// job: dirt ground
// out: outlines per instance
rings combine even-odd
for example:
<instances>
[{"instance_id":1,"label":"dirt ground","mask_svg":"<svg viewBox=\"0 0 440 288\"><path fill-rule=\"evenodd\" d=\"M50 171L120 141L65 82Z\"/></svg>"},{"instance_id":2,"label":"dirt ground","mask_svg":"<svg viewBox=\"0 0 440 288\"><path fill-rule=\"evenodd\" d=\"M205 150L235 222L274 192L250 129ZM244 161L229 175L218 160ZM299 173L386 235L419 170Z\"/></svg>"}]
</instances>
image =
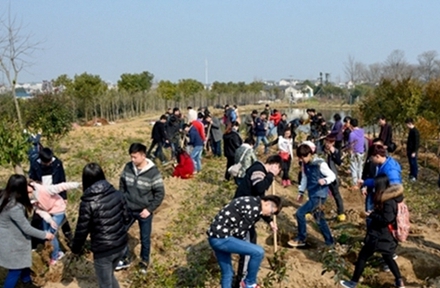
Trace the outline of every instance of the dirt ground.
<instances>
[{"instance_id":1,"label":"dirt ground","mask_svg":"<svg viewBox=\"0 0 440 288\"><path fill-rule=\"evenodd\" d=\"M297 184L285 189L280 185L278 178L275 188L276 194L285 198L287 205L278 218L279 232L278 236L280 246L286 248L288 280L278 287L337 287L332 277L332 273L322 274L322 265L321 260L323 245L323 240L314 223L309 220L308 227L309 236L308 240L309 246L304 249L296 249L288 248L287 242L296 232L296 222L293 216L299 206L296 202ZM440 276L440 227L439 214L433 214L431 218L414 217L412 225L412 233L408 241L399 245L397 252L399 256L397 262L405 279L408 287L426 287L427 279L432 279ZM165 235L186 198L188 194L183 192L193 189L194 193L205 193L206 189L214 189L216 184L200 184L198 178L186 180L165 177L166 198L156 214L153 222L152 253L160 257L160 250L163 249ZM148 139L152 119L144 117L111 125L95 127L80 127L73 131L64 141L62 146L79 146L77 142L82 141L92 147L94 141L108 137L121 137L127 139L127 143L134 139L144 140ZM81 260L81 265L72 265L76 260L68 256L62 262L52 267L46 276L51 281L42 286L48 288L97 288L92 259ZM363 197L356 191L350 191L344 182L341 191L348 218L344 225L351 225L363 233L365 219L362 217L363 205ZM259 243L263 245L269 257L273 252L273 237L263 223L257 225ZM138 226L134 225L130 231L130 245L138 256L140 248ZM391 273L380 272L373 276L382 284L374 287L392 287L393 277ZM329 198L329 206L327 216L332 227L343 224L335 222L335 205L333 199ZM115 272L121 287L130 287L131 282L127 271ZM70 151L60 156L64 161L67 170L69 161L77 161L77 154ZM115 164L109 180L117 186L119 173L123 167ZM198 235L188 238L187 243L179 243L183 248L204 238L203 231ZM258 276L262 277L270 271L269 263L265 259ZM415 191L424 184L423 176L421 181L415 185ZM129 161L128 155L120 154L114 155L125 158L122 162ZM295 160L292 165L293 176L297 168ZM422 170L422 174L429 178L430 172ZM70 213L75 213L77 207L73 206ZM204 158L204 163L212 160ZM429 287L440 287L433 284ZM352 264L349 269L354 269ZM219 170L224 171L222 166ZM3 170L0 174L5 175Z\"/></svg>"}]
</instances>

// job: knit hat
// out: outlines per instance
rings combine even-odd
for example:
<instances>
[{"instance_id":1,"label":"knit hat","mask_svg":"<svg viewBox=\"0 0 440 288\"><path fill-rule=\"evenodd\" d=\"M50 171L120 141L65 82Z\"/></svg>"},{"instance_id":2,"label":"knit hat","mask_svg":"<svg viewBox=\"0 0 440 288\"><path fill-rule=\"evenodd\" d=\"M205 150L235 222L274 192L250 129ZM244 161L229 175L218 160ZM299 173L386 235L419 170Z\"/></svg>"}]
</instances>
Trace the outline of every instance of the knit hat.
<instances>
[{"instance_id":1,"label":"knit hat","mask_svg":"<svg viewBox=\"0 0 440 288\"><path fill-rule=\"evenodd\" d=\"M198 116L196 111L192 109L188 110L188 123L192 123L195 120L197 120L197 116Z\"/></svg>"}]
</instances>

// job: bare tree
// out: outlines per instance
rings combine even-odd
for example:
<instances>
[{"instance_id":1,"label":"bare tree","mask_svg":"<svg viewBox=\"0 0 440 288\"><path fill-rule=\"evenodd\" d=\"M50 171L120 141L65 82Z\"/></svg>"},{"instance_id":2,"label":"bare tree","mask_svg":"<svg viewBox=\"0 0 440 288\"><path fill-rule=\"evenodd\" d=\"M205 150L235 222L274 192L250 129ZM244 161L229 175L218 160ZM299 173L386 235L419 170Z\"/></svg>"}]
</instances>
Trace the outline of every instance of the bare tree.
<instances>
[{"instance_id":1,"label":"bare tree","mask_svg":"<svg viewBox=\"0 0 440 288\"><path fill-rule=\"evenodd\" d=\"M360 62L355 61L355 58L349 54L348 58L348 62L344 63L345 69L344 69L347 79L353 83L353 84L361 82L363 80L362 77L366 69L364 64Z\"/></svg>"},{"instance_id":2,"label":"bare tree","mask_svg":"<svg viewBox=\"0 0 440 288\"><path fill-rule=\"evenodd\" d=\"M362 77L367 83L374 84L378 83L382 77L383 73L383 69L382 64L378 63L374 63L367 66L369 67L365 69Z\"/></svg>"},{"instance_id":3,"label":"bare tree","mask_svg":"<svg viewBox=\"0 0 440 288\"><path fill-rule=\"evenodd\" d=\"M23 27L21 23L17 23L16 18L11 16L10 11L9 11L7 19L0 18L0 70L5 76L11 88L19 124L22 129L23 126L19 104L16 94L15 88L16 86L19 73L32 64L29 61L30 55L37 49L40 43L31 42L31 35L26 35L22 34Z\"/></svg>"},{"instance_id":4,"label":"bare tree","mask_svg":"<svg viewBox=\"0 0 440 288\"><path fill-rule=\"evenodd\" d=\"M404 51L400 50L393 50L390 54L385 61L384 66L384 76L388 78L395 79L399 79L399 80L413 76L414 70L412 66L408 64L406 60Z\"/></svg>"},{"instance_id":5,"label":"bare tree","mask_svg":"<svg viewBox=\"0 0 440 288\"><path fill-rule=\"evenodd\" d=\"M438 64L439 62L437 58L438 54L436 51L432 50L431 51L427 51L422 53L423 54L418 55L418 63L419 61L418 71L422 80L427 82L439 74L439 68Z\"/></svg>"}]
</instances>

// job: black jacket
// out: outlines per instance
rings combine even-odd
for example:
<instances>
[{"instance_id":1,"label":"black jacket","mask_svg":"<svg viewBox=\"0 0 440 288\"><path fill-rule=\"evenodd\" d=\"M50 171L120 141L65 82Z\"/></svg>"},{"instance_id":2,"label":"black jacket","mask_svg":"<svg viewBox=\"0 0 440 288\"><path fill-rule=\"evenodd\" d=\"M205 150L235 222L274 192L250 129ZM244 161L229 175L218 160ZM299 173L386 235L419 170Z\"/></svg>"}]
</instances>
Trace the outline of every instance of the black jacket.
<instances>
[{"instance_id":1,"label":"black jacket","mask_svg":"<svg viewBox=\"0 0 440 288\"><path fill-rule=\"evenodd\" d=\"M386 254L394 254L397 246L397 240L392 235L388 227L389 224L393 225L394 229L396 228L396 223L397 207L398 203L403 201L403 185L393 185L386 189L381 198L382 208L377 208L368 216L371 220L371 222L367 229L367 233L364 243L375 251Z\"/></svg>"},{"instance_id":2,"label":"black jacket","mask_svg":"<svg viewBox=\"0 0 440 288\"><path fill-rule=\"evenodd\" d=\"M153 127L152 132L152 136L151 136L154 141L159 143L163 143L167 140L167 136L165 130L165 123L163 123L159 120L160 121L156 121Z\"/></svg>"},{"instance_id":3,"label":"black jacket","mask_svg":"<svg viewBox=\"0 0 440 288\"><path fill-rule=\"evenodd\" d=\"M420 136L419 131L415 128L413 128L409 130L409 132L407 142L407 152L408 154L417 153L419 149L420 143Z\"/></svg>"},{"instance_id":4,"label":"black jacket","mask_svg":"<svg viewBox=\"0 0 440 288\"><path fill-rule=\"evenodd\" d=\"M274 178L274 174L267 172L263 163L259 161L257 161L249 167L246 171L246 173L243 179L237 189L234 198L246 196L261 197L265 195L266 190L268 190L272 183Z\"/></svg>"},{"instance_id":5,"label":"black jacket","mask_svg":"<svg viewBox=\"0 0 440 288\"><path fill-rule=\"evenodd\" d=\"M288 126L288 125L287 121L281 120L280 121L277 126L277 135L280 136L284 136L284 132Z\"/></svg>"},{"instance_id":6,"label":"black jacket","mask_svg":"<svg viewBox=\"0 0 440 288\"><path fill-rule=\"evenodd\" d=\"M223 137L224 153L225 157L234 157L237 149L239 147L242 145L242 140L240 136L237 132L232 131L232 132L223 135Z\"/></svg>"},{"instance_id":7,"label":"black jacket","mask_svg":"<svg viewBox=\"0 0 440 288\"><path fill-rule=\"evenodd\" d=\"M165 128L166 134L169 140L173 142L178 142L180 138L180 134L179 130L181 127L181 119L178 117L174 115L171 115L168 120L165 126Z\"/></svg>"},{"instance_id":8,"label":"black jacket","mask_svg":"<svg viewBox=\"0 0 440 288\"><path fill-rule=\"evenodd\" d=\"M63 166L62 161L55 157L54 157L51 163L48 168L52 169L52 184L57 184L61 183L66 182L66 178L65 173ZM36 181L42 182L43 170L46 169L39 158L31 163L29 174L29 178ZM58 194L64 199L67 200L67 195L66 190Z\"/></svg>"},{"instance_id":9,"label":"black jacket","mask_svg":"<svg viewBox=\"0 0 440 288\"><path fill-rule=\"evenodd\" d=\"M79 212L79 217L72 246L72 252L76 254L80 253L89 232L91 236L91 248L95 258L101 258L122 251L127 245L128 238L127 227L130 221L128 210L123 194L115 189L107 180L102 180L95 183L85 191L82 197Z\"/></svg>"},{"instance_id":10,"label":"black jacket","mask_svg":"<svg viewBox=\"0 0 440 288\"><path fill-rule=\"evenodd\" d=\"M392 128L390 124L386 123L385 124L384 126L381 126L379 137L377 137L381 139L385 146L390 146L390 145L392 142Z\"/></svg>"}]
</instances>

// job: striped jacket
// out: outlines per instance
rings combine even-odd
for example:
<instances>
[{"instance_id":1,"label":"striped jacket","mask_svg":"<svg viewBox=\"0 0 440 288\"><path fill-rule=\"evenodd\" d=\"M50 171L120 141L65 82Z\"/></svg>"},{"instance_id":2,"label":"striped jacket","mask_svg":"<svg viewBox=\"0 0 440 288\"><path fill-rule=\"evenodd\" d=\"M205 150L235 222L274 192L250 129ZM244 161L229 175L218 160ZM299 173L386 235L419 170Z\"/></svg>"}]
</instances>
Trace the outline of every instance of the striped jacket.
<instances>
[{"instance_id":1,"label":"striped jacket","mask_svg":"<svg viewBox=\"0 0 440 288\"><path fill-rule=\"evenodd\" d=\"M139 212L146 208L151 214L158 208L164 199L165 191L162 176L156 166L149 160L147 160L147 165L140 171L138 171L132 162L127 163L124 168L120 178L120 184L119 189L124 195L127 201L127 205L132 211Z\"/></svg>"}]
</instances>

